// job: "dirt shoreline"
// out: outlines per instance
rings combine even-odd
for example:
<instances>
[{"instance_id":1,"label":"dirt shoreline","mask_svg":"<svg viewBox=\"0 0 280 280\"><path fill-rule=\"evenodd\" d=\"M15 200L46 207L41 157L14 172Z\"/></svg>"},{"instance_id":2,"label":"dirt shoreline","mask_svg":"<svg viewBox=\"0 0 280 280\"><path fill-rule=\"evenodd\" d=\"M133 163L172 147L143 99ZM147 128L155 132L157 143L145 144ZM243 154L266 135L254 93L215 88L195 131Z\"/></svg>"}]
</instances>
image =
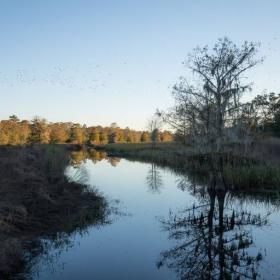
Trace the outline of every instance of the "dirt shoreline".
<instances>
[{"instance_id":1,"label":"dirt shoreline","mask_svg":"<svg viewBox=\"0 0 280 280\"><path fill-rule=\"evenodd\" d=\"M0 238L1 245L0 250L0 279L13 279L14 274L23 272L28 269L26 255L32 256L35 251L38 253L40 245L40 237L55 239L58 232L63 232L69 234L77 229L82 230L90 225L104 223L106 219L106 212L107 204L104 198L92 191L86 186L68 181L64 174L65 168L69 162L67 154L67 146L39 146L17 147L0 146ZM38 250L33 249L36 245Z\"/></svg>"}]
</instances>

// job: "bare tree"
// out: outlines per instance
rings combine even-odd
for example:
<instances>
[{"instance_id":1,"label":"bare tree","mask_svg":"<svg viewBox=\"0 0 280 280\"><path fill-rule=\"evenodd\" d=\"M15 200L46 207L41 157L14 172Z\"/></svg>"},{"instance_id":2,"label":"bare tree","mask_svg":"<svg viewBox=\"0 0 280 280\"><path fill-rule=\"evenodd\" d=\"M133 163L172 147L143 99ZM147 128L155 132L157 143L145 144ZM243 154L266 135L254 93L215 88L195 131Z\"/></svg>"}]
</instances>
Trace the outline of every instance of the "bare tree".
<instances>
[{"instance_id":1,"label":"bare tree","mask_svg":"<svg viewBox=\"0 0 280 280\"><path fill-rule=\"evenodd\" d=\"M202 147L207 147L216 152L221 152L225 141L226 132L228 127L233 126L240 115L240 109L242 106L240 99L243 93L250 90L250 84L244 82L244 73L263 60L255 58L258 48L258 44L250 42L245 42L242 46L238 47L226 37L219 40L211 51L208 47L200 48L196 48L185 63L192 72L196 80L198 81L196 86L190 85L186 79L182 77L178 83L173 88L173 95L175 99L175 105L172 109L165 113L159 113L168 124L180 131L186 131L192 140Z\"/></svg>"},{"instance_id":2,"label":"bare tree","mask_svg":"<svg viewBox=\"0 0 280 280\"><path fill-rule=\"evenodd\" d=\"M156 142L160 141L160 133L159 131L162 126L162 121L161 117L157 114L156 113L153 117L148 120L148 122L147 127L149 132L150 132L152 144L153 148L155 148L156 144Z\"/></svg>"}]
</instances>

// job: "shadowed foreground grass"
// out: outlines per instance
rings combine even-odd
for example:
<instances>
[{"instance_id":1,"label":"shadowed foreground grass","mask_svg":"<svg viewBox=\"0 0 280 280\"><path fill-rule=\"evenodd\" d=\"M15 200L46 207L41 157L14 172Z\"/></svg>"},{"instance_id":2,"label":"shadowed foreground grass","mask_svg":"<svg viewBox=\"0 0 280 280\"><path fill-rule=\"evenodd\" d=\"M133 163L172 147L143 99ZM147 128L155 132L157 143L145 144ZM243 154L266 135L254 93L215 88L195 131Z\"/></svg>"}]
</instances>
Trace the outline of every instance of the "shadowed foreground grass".
<instances>
[{"instance_id":1,"label":"shadowed foreground grass","mask_svg":"<svg viewBox=\"0 0 280 280\"><path fill-rule=\"evenodd\" d=\"M66 166L69 162L67 154L66 147L46 145L47 146L23 147L0 147L0 240L1 244L0 249L0 279L12 279L15 274L20 273L27 272L30 260L40 254L43 249L42 245L40 241L42 238L55 241L62 236L68 236L75 231L82 231L92 224L102 224L106 222L106 214L107 204L104 198L84 185L71 182L65 177L64 172Z\"/></svg>"}]
</instances>

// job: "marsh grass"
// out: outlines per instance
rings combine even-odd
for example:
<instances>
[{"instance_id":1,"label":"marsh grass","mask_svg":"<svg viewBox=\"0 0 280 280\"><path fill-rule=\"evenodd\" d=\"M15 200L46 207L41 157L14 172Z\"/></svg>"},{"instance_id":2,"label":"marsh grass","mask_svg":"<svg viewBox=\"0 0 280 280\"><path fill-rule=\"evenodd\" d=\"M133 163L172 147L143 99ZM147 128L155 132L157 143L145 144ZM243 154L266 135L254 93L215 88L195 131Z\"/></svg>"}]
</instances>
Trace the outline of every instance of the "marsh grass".
<instances>
[{"instance_id":1,"label":"marsh grass","mask_svg":"<svg viewBox=\"0 0 280 280\"><path fill-rule=\"evenodd\" d=\"M262 164L258 165L256 164L254 165L242 166L238 166L232 167L228 165L224 167L224 176L228 184L235 188L240 189L251 189L267 187L274 188L280 188L280 166L275 166Z\"/></svg>"},{"instance_id":2,"label":"marsh grass","mask_svg":"<svg viewBox=\"0 0 280 280\"><path fill-rule=\"evenodd\" d=\"M257 143L246 153L241 149L227 149L225 153L213 155L216 158L222 158L223 168L223 174L227 184L230 188L243 189L272 188L280 188L280 141L274 139L264 142ZM184 173L186 172L195 174L208 178L211 171L210 164L213 154L199 152L198 150L190 146L186 146L176 142L160 143L153 150L150 144L111 144L104 147L109 155L116 155L125 157L132 160L138 160L146 162L153 162L163 167L169 167L178 172ZM273 158L270 154L274 154Z\"/></svg>"},{"instance_id":3,"label":"marsh grass","mask_svg":"<svg viewBox=\"0 0 280 280\"><path fill-rule=\"evenodd\" d=\"M39 254L41 250L38 244L41 238L46 238L54 241L60 234L70 234L78 230L81 231L94 224L102 224L106 222L107 208L107 203L105 199L94 190L89 188L87 185L69 180L64 173L65 168L69 162L69 157L65 146L56 145L40 145L31 147L0 147L0 223L1 227L0 234L0 242L8 245L0 247L0 279L9 279L13 278L16 272L25 271L27 268L26 264L30 261L25 256L33 257L33 253ZM31 244L37 244L35 247Z\"/></svg>"},{"instance_id":4,"label":"marsh grass","mask_svg":"<svg viewBox=\"0 0 280 280\"><path fill-rule=\"evenodd\" d=\"M61 146L57 145L44 145L40 147L37 147L37 149L41 149L42 153L41 167L43 172L47 177L50 181L63 180L62 174L64 173L65 168L69 162L69 158L66 149Z\"/></svg>"},{"instance_id":5,"label":"marsh grass","mask_svg":"<svg viewBox=\"0 0 280 280\"><path fill-rule=\"evenodd\" d=\"M184 151L186 150L187 146L184 145L178 142L159 142L154 145L152 142L144 142L142 143L124 143L108 144L103 146L99 146L100 148L104 148L108 151L132 152L135 151L142 151L149 150L147 151L156 150L164 150L164 151L168 150L179 151L180 149Z\"/></svg>"}]
</instances>

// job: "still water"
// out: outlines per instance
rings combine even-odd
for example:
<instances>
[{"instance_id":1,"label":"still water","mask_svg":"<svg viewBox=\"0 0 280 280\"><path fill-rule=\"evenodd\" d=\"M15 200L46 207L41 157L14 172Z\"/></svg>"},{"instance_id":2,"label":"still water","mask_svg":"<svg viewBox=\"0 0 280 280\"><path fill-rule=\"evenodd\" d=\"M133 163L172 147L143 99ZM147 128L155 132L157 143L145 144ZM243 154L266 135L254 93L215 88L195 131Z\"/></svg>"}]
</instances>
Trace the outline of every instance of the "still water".
<instances>
[{"instance_id":1,"label":"still water","mask_svg":"<svg viewBox=\"0 0 280 280\"><path fill-rule=\"evenodd\" d=\"M88 159L73 167L68 167L67 174L81 180L75 175L78 170L84 174L83 178L89 186L95 189L107 199L110 207L117 209L110 214L110 223L103 225L90 227L86 232L77 232L71 235L66 244L49 244L47 252L38 258L32 267L32 279L48 280L95 279L99 280L112 279L219 279L223 274L224 280L229 273L233 279L244 279L248 277L260 279L280 279L280 229L279 194L265 195L236 195L220 191L216 192L211 191L186 175L177 174L167 169L160 168L152 164L129 161L124 159L105 159L95 161Z\"/></svg>"}]
</instances>

